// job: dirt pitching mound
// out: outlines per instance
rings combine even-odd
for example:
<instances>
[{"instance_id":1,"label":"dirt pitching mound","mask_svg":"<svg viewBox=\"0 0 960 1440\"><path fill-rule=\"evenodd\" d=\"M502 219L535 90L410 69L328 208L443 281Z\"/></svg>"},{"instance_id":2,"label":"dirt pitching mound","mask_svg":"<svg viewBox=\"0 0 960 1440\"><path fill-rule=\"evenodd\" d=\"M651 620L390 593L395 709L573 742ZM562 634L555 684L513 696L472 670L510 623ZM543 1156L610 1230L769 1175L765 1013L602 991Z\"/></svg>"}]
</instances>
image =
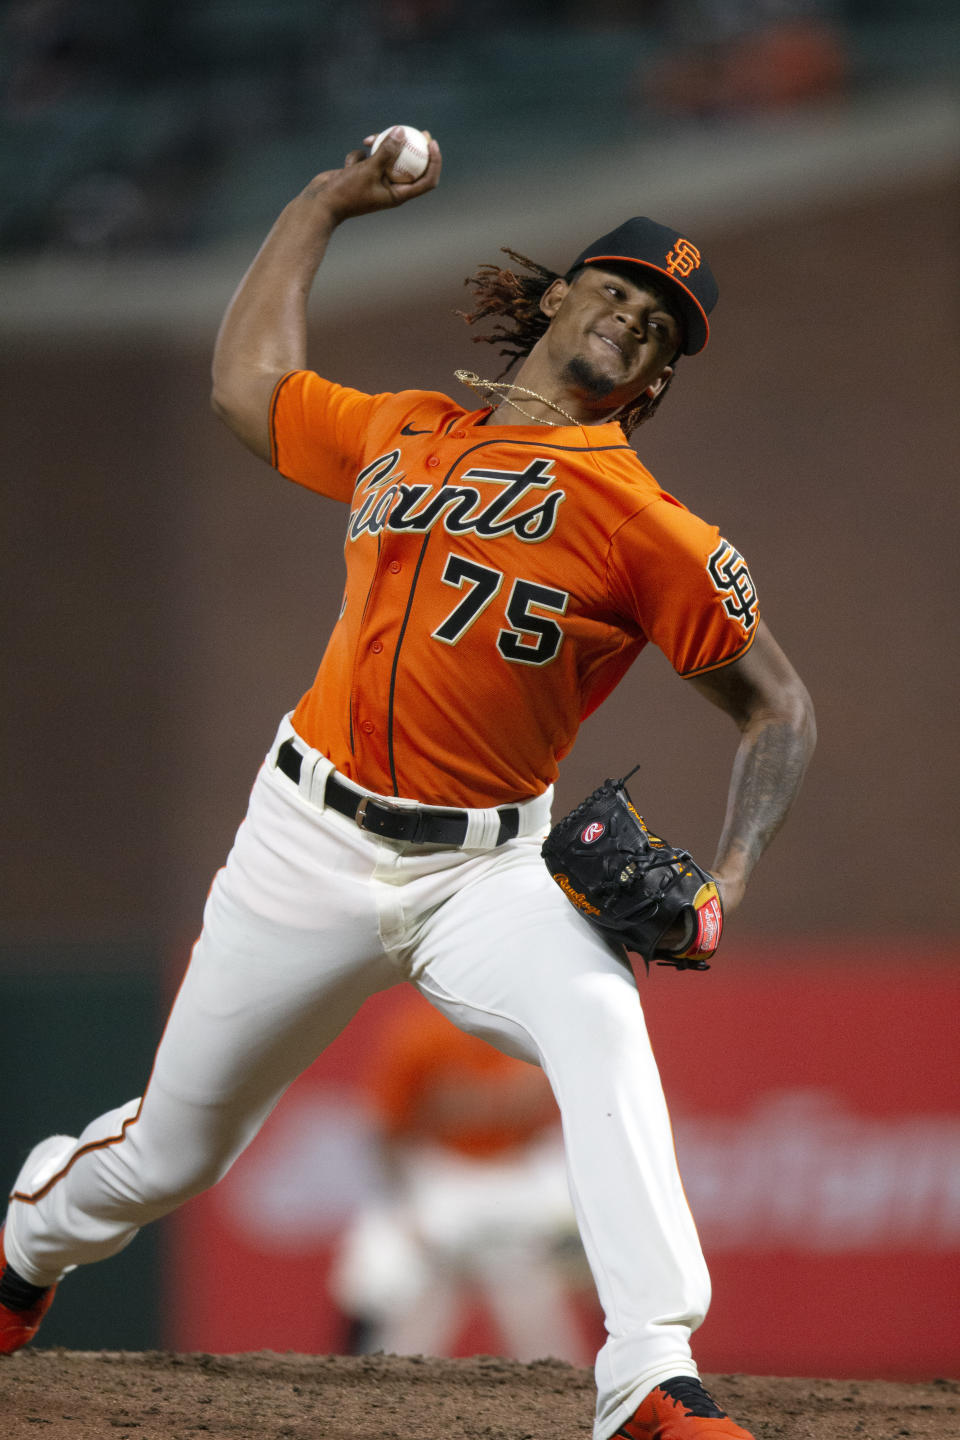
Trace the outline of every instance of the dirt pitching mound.
<instances>
[{"instance_id":1,"label":"dirt pitching mound","mask_svg":"<svg viewBox=\"0 0 960 1440\"><path fill-rule=\"evenodd\" d=\"M248 1440L452 1440L589 1440L594 1396L592 1373L552 1360L523 1364L486 1356L454 1360L380 1355L358 1358L259 1353L223 1356L153 1352L81 1352L28 1349L0 1362L0 1434L7 1440ZM715 1398L760 1440L960 1440L960 1381L942 1380L918 1384L721 1375L704 1377Z\"/></svg>"}]
</instances>

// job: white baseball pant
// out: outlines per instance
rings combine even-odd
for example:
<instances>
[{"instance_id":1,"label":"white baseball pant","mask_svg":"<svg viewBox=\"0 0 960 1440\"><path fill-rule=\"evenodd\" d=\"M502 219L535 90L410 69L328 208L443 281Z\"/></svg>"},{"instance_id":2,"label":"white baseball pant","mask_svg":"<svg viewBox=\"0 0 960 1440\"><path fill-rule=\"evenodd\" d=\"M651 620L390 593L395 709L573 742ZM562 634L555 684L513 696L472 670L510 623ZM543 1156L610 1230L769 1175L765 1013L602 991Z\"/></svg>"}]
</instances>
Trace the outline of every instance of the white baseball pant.
<instances>
[{"instance_id":1,"label":"white baseball pant","mask_svg":"<svg viewBox=\"0 0 960 1440\"><path fill-rule=\"evenodd\" d=\"M607 1440L655 1384L676 1374L696 1375L688 1338L706 1314L710 1294L707 1270L678 1173L667 1110L632 974L567 901L548 875L538 850L549 821L550 792L522 806L521 835L494 849L452 849L380 840L321 803L329 762L298 740L304 759L299 786L276 769L277 750L294 732L286 718L255 783L234 847L211 887L200 935L168 1020L144 1096L92 1121L55 1177L32 1191L29 1159L18 1180L5 1224L8 1261L32 1284L50 1285L71 1268L119 1252L143 1224L169 1212L223 1177L293 1081L340 1032L368 996L406 979L455 1024L517 1057L542 1065L560 1107L572 1201L609 1333L595 1364L598 1392L595 1440Z\"/></svg>"}]
</instances>

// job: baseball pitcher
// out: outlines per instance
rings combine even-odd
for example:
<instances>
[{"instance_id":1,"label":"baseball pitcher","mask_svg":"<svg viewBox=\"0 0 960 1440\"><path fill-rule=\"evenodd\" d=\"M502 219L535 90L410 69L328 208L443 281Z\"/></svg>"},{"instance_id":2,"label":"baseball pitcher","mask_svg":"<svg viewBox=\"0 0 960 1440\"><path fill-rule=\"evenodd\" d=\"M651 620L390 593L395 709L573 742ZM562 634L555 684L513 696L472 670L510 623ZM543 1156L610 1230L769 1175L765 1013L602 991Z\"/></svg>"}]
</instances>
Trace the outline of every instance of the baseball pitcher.
<instances>
[{"instance_id":1,"label":"baseball pitcher","mask_svg":"<svg viewBox=\"0 0 960 1440\"><path fill-rule=\"evenodd\" d=\"M315 678L270 745L231 853L211 886L202 927L142 1096L92 1121L79 1137L51 1136L31 1150L13 1186L0 1252L0 1351L12 1352L31 1339L67 1270L119 1252L140 1228L219 1180L286 1091L372 993L406 981L460 1028L544 1070L560 1108L572 1203L608 1329L597 1363L596 1440L750 1440L701 1387L689 1340L709 1306L709 1278L677 1168L670 1123L627 952L683 967L707 967L757 860L790 809L814 742L808 693L763 622L748 565L733 543L658 486L627 440L664 400L679 360L703 351L718 290L703 251L684 231L637 216L588 244L561 274L513 255L516 268L487 266L476 275L473 319L492 320L510 379L461 372L462 398L414 389L362 394L307 367L307 297L335 229L426 195L439 181L441 152L431 139L427 171L414 182L389 178L401 141L397 134L315 178L282 212L230 303L214 349L213 407L243 443L287 478L344 506L346 589ZM580 726L650 643L740 730L722 832L709 870L650 830L620 777L609 780L551 831L552 784Z\"/></svg>"}]
</instances>

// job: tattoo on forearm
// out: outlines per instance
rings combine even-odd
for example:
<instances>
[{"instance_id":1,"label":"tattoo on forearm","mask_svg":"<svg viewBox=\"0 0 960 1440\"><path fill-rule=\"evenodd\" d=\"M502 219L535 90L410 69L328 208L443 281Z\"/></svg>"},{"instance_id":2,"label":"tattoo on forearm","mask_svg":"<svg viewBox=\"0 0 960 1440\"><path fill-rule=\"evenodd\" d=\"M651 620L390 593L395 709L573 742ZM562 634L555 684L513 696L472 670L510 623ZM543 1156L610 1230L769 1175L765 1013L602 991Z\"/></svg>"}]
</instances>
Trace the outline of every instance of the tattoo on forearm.
<instances>
[{"instance_id":1,"label":"tattoo on forearm","mask_svg":"<svg viewBox=\"0 0 960 1440\"><path fill-rule=\"evenodd\" d=\"M719 870L734 853L751 870L782 824L797 793L810 756L810 738L806 730L788 722L767 722L743 736L734 764L723 831L718 847L716 865Z\"/></svg>"}]
</instances>

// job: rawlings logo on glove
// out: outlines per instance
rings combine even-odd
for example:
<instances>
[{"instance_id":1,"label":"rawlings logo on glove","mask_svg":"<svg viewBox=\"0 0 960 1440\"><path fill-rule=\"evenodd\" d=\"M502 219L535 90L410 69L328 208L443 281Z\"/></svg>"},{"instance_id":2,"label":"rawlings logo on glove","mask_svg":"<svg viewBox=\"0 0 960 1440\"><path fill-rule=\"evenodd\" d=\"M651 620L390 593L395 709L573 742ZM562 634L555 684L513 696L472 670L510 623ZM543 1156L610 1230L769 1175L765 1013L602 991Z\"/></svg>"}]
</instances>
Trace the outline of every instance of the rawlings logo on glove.
<instances>
[{"instance_id":1,"label":"rawlings logo on glove","mask_svg":"<svg viewBox=\"0 0 960 1440\"><path fill-rule=\"evenodd\" d=\"M708 969L707 959L716 951L722 934L723 914L719 891L713 878L693 861L689 853L672 846L649 830L626 791L625 781L606 780L590 797L555 825L543 843L542 854L552 876L572 904L602 932L642 957L648 967L652 960L682 969Z\"/></svg>"}]
</instances>

